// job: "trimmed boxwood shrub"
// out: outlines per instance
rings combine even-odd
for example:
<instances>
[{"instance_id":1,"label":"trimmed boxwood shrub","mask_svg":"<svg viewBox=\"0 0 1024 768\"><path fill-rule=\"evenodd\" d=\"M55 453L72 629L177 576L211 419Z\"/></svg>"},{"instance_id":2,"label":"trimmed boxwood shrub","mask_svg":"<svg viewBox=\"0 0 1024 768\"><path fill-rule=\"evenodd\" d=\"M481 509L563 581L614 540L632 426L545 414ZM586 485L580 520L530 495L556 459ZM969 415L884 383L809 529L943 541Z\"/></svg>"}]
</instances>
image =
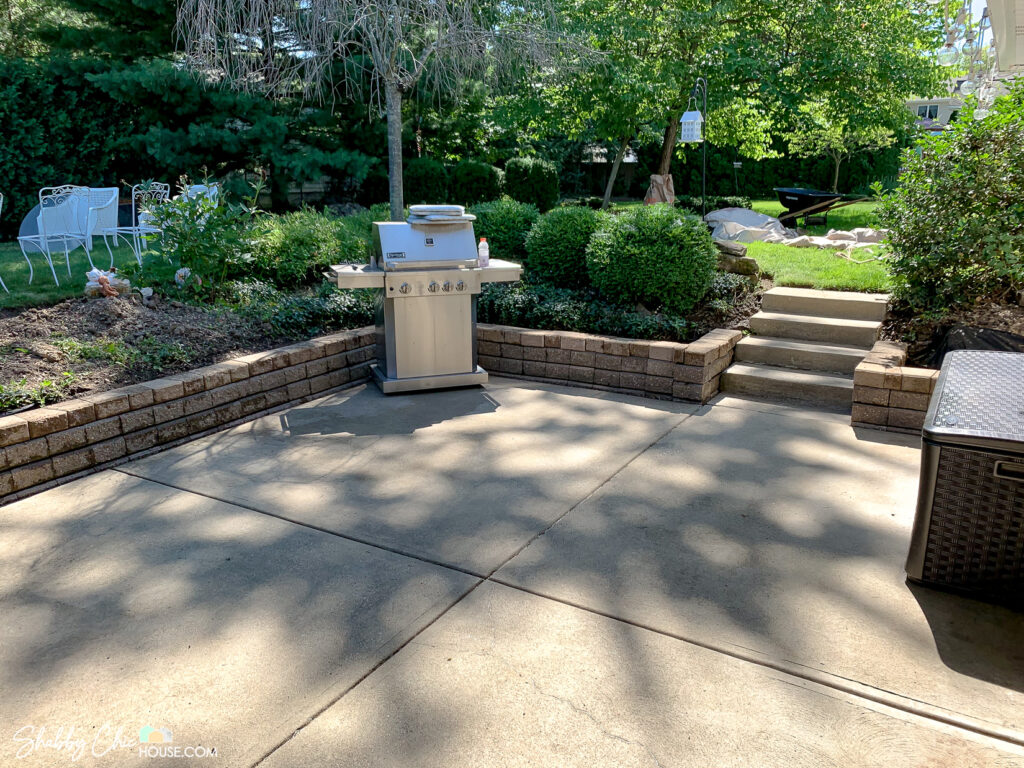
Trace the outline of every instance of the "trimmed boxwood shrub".
<instances>
[{"instance_id":1,"label":"trimmed boxwood shrub","mask_svg":"<svg viewBox=\"0 0 1024 768\"><path fill-rule=\"evenodd\" d=\"M307 208L279 216L270 215L260 218L253 231L253 261L251 275L281 288L290 288L323 282L322 273L325 267L331 264L365 261L367 256L367 236L356 217L335 217Z\"/></svg>"},{"instance_id":2,"label":"trimmed boxwood shrub","mask_svg":"<svg viewBox=\"0 0 1024 768\"><path fill-rule=\"evenodd\" d=\"M429 157L419 157L411 160L405 165L403 174L405 203L409 205L420 204L442 204L448 202L449 190L449 177L448 170L442 162Z\"/></svg>"},{"instance_id":3,"label":"trimmed boxwood shrub","mask_svg":"<svg viewBox=\"0 0 1024 768\"><path fill-rule=\"evenodd\" d=\"M534 203L541 212L549 211L559 200L559 176L557 166L550 161L532 157L518 157L507 161L505 168L505 194L520 202Z\"/></svg>"},{"instance_id":4,"label":"trimmed boxwood shrub","mask_svg":"<svg viewBox=\"0 0 1024 768\"><path fill-rule=\"evenodd\" d=\"M586 262L586 248L600 221L601 213L586 207L566 207L554 209L542 215L529 231L525 243L526 259L524 263L526 277L532 282L540 282L566 288L579 288L590 284Z\"/></svg>"},{"instance_id":5,"label":"trimmed boxwood shrub","mask_svg":"<svg viewBox=\"0 0 1024 768\"><path fill-rule=\"evenodd\" d=\"M471 160L464 160L456 165L452 174L451 189L451 198L456 202L470 205L499 198L502 192L503 180L503 174L500 169L483 162Z\"/></svg>"},{"instance_id":6,"label":"trimmed boxwood shrub","mask_svg":"<svg viewBox=\"0 0 1024 768\"><path fill-rule=\"evenodd\" d=\"M603 218L587 249L588 272L594 285L603 296L610 301L629 305L639 303L650 309L664 308L681 314L692 308L705 295L714 277L717 261L717 252L706 225L695 216L681 213L670 206L662 204L632 208L617 215Z\"/></svg>"},{"instance_id":7,"label":"trimmed boxwood shrub","mask_svg":"<svg viewBox=\"0 0 1024 768\"><path fill-rule=\"evenodd\" d=\"M886 197L876 213L883 227L889 228L887 264L893 280L895 296L914 310L938 313L980 300L1013 300L1024 285L1024 85L1016 85L1009 95L997 100L989 116L976 121L970 108L943 134L923 140L918 151L905 153L899 187Z\"/></svg>"},{"instance_id":8,"label":"trimmed boxwood shrub","mask_svg":"<svg viewBox=\"0 0 1024 768\"><path fill-rule=\"evenodd\" d=\"M477 218L475 225L475 233L478 238L487 238L490 248L490 257L495 258L523 262L525 258L525 241L528 233L539 217L539 212L535 205L522 203L507 198L472 206L470 210Z\"/></svg>"}]
</instances>

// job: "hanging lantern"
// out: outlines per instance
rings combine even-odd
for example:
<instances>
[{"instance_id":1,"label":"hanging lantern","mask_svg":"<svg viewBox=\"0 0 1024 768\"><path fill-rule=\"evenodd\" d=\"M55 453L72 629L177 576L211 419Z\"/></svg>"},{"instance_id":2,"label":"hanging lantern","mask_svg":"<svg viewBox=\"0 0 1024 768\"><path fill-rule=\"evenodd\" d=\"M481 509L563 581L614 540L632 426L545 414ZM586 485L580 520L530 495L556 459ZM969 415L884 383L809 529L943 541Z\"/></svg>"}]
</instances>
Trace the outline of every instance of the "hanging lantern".
<instances>
[{"instance_id":1,"label":"hanging lantern","mask_svg":"<svg viewBox=\"0 0 1024 768\"><path fill-rule=\"evenodd\" d=\"M703 129L704 118L700 111L696 110L692 110L684 113L681 117L678 142L683 143L699 143L703 141Z\"/></svg>"}]
</instances>

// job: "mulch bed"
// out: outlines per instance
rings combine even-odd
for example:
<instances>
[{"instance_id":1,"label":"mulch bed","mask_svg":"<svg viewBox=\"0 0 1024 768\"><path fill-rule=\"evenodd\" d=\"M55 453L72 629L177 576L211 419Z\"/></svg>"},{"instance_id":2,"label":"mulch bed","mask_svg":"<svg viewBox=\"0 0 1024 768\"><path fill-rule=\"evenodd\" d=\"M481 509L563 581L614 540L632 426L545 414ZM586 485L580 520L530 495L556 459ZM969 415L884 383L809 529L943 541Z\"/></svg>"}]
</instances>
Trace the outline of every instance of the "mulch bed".
<instances>
[{"instance_id":1,"label":"mulch bed","mask_svg":"<svg viewBox=\"0 0 1024 768\"><path fill-rule=\"evenodd\" d=\"M897 313L893 314L883 328L883 339L891 341L901 341L908 344L908 365L927 367L930 359L951 327L958 324L1024 335L1024 305L989 303L954 312L939 320L930 319Z\"/></svg>"},{"instance_id":2,"label":"mulch bed","mask_svg":"<svg viewBox=\"0 0 1024 768\"><path fill-rule=\"evenodd\" d=\"M110 389L206 365L236 356L272 348L295 340L274 335L271 330L226 310L208 310L171 301L150 309L131 299L71 299L49 307L17 310L0 310L0 383L23 379L30 385L58 378L67 370L75 374L74 390L69 395ZM159 345L172 345L180 358L160 363L158 368L144 360L127 367L107 359L72 360L54 343L62 337L95 343L117 341L130 345L142 342L149 350Z\"/></svg>"}]
</instances>

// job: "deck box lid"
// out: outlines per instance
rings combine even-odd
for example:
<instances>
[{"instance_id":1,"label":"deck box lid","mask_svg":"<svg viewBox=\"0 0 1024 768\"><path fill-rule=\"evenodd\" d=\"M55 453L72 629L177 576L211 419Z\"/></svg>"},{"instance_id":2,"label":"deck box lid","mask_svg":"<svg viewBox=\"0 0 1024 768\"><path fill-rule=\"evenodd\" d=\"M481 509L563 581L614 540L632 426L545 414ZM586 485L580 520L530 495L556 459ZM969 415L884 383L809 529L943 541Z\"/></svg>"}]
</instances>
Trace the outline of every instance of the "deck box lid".
<instances>
[{"instance_id":1,"label":"deck box lid","mask_svg":"<svg viewBox=\"0 0 1024 768\"><path fill-rule=\"evenodd\" d=\"M961 444L1024 453L1024 354L1007 352L972 350L955 350L946 355L926 416L923 431L925 438L938 442Z\"/></svg>"}]
</instances>

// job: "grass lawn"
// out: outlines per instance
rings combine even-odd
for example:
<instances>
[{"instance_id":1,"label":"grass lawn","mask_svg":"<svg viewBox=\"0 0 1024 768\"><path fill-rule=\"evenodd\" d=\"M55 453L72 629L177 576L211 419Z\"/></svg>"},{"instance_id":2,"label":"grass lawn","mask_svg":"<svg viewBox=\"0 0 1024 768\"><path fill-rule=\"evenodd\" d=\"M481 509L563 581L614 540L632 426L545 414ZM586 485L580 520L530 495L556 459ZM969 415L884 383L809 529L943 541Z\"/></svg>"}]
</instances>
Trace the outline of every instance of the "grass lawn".
<instances>
[{"instance_id":1,"label":"grass lawn","mask_svg":"<svg viewBox=\"0 0 1024 768\"><path fill-rule=\"evenodd\" d=\"M809 233L815 235L825 235L830 229L841 230L849 230L862 227L877 227L877 221L875 217L876 202L865 202L852 204L828 213L828 226L817 225L806 228ZM757 200L752 202L753 209L759 213L778 218L785 209L777 200Z\"/></svg>"},{"instance_id":2,"label":"grass lawn","mask_svg":"<svg viewBox=\"0 0 1024 768\"><path fill-rule=\"evenodd\" d=\"M889 277L883 262L874 261L864 264L856 264L839 256L832 250L791 247L777 244L759 243L748 243L748 255L756 260L764 272L771 275L776 285L833 290L859 291L876 293L889 291ZM854 252L853 258L859 259L868 258L868 254Z\"/></svg>"},{"instance_id":3,"label":"grass lawn","mask_svg":"<svg viewBox=\"0 0 1024 768\"><path fill-rule=\"evenodd\" d=\"M33 251L29 254L35 272L33 282L29 284L29 268L17 242L0 242L0 276L10 293L6 293L0 287L0 308L10 308L51 305L66 298L82 295L86 279L85 274L90 268L84 250L79 248L71 253L70 262L72 277L68 277L63 251L53 256L56 271L60 286L55 285L49 268L42 254ZM101 238L94 238L93 261L98 268L105 269L109 266L109 256ZM136 261L130 248L123 246L114 250L114 264L120 268Z\"/></svg>"}]
</instances>

